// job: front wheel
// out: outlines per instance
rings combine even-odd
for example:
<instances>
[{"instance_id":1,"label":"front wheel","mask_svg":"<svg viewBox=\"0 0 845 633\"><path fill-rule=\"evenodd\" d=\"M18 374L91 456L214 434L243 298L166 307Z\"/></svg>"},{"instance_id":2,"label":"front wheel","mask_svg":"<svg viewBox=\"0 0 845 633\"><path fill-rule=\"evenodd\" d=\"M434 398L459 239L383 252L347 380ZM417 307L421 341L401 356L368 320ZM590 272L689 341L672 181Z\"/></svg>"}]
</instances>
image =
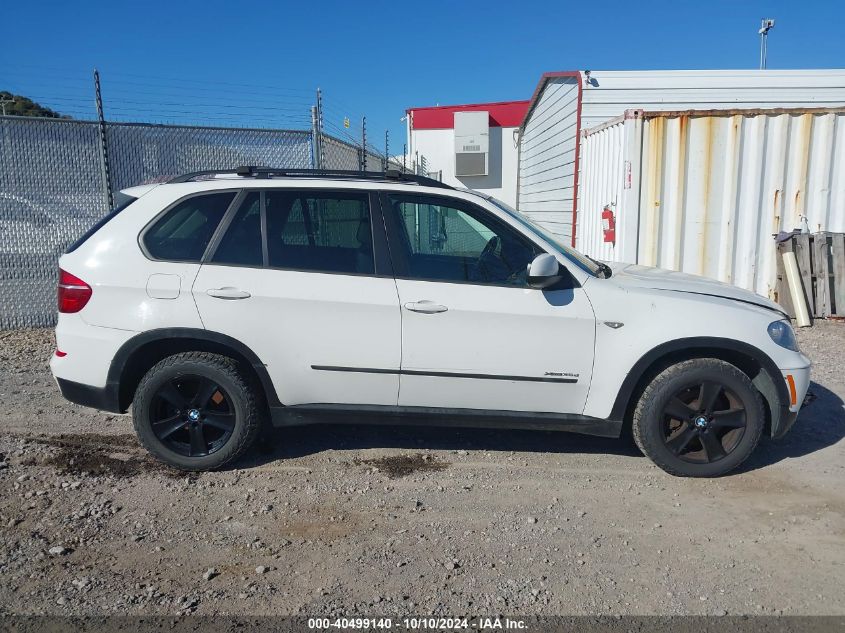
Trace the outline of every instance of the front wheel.
<instances>
[{"instance_id":1,"label":"front wheel","mask_svg":"<svg viewBox=\"0 0 845 633\"><path fill-rule=\"evenodd\" d=\"M262 424L261 411L256 399L256 390L238 370L237 364L227 357L203 352L186 352L165 358L148 371L137 388L133 404L133 423L140 441L151 454L163 462L182 470L199 471L216 469L239 457L254 443Z\"/></svg>"},{"instance_id":2,"label":"front wheel","mask_svg":"<svg viewBox=\"0 0 845 633\"><path fill-rule=\"evenodd\" d=\"M632 430L637 445L656 465L672 475L699 477L715 477L729 472L744 462L757 446L765 424L762 398L747 375L731 364L717 359L692 359L669 367L656 376L644 391L634 411Z\"/></svg>"}]
</instances>

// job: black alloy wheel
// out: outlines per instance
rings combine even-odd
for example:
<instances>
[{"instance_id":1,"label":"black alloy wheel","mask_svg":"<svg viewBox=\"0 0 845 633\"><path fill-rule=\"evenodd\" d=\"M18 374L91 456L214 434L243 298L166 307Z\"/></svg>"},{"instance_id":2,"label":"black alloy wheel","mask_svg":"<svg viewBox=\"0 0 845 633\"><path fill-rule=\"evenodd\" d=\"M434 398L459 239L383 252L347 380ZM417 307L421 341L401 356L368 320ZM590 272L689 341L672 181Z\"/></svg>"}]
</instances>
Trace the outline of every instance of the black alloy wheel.
<instances>
[{"instance_id":1,"label":"black alloy wheel","mask_svg":"<svg viewBox=\"0 0 845 633\"><path fill-rule=\"evenodd\" d=\"M641 451L659 467L672 475L698 477L717 477L736 469L750 456L761 438L767 419L762 394L755 386L750 376L731 363L716 358L694 358L671 365L658 372L644 388L632 412L631 433Z\"/></svg>"},{"instance_id":2,"label":"black alloy wheel","mask_svg":"<svg viewBox=\"0 0 845 633\"><path fill-rule=\"evenodd\" d=\"M218 469L246 452L269 422L260 399L260 386L231 358L206 352L193 351L175 354L161 360L146 373L137 387L133 400L133 424L141 442L156 459L182 470L199 471Z\"/></svg>"},{"instance_id":3,"label":"black alloy wheel","mask_svg":"<svg viewBox=\"0 0 845 633\"><path fill-rule=\"evenodd\" d=\"M667 448L680 459L693 463L711 463L723 459L740 444L746 427L746 410L739 397L724 385L711 381L705 381L700 384L687 387L675 394L665 405L663 415L663 440Z\"/></svg>"},{"instance_id":4,"label":"black alloy wheel","mask_svg":"<svg viewBox=\"0 0 845 633\"><path fill-rule=\"evenodd\" d=\"M226 392L213 380L207 377L194 375L184 375L164 382L155 393L150 411L152 429L156 437L166 446L178 454L193 457L209 455L219 450L231 439L235 425L235 415Z\"/></svg>"}]
</instances>

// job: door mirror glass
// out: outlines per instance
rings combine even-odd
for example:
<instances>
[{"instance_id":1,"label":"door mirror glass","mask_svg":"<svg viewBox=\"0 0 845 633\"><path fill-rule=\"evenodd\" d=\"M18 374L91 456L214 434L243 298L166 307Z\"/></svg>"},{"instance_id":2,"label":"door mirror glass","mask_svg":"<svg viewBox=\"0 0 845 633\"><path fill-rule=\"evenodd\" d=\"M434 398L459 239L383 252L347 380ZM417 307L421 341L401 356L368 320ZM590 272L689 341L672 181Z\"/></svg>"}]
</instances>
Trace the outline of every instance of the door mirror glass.
<instances>
[{"instance_id":1,"label":"door mirror glass","mask_svg":"<svg viewBox=\"0 0 845 633\"><path fill-rule=\"evenodd\" d=\"M547 253L543 253L534 258L532 262L528 265L528 285L533 288L538 289L546 289L555 285L561 281L564 275L565 270L554 256Z\"/></svg>"}]
</instances>

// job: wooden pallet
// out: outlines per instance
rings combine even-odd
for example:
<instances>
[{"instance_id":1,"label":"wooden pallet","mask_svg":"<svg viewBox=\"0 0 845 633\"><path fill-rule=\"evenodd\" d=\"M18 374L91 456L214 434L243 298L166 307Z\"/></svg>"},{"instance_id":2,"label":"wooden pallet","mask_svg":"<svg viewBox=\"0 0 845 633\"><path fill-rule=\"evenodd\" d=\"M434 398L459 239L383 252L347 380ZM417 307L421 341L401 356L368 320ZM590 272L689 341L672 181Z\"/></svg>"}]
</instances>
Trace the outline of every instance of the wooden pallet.
<instances>
[{"instance_id":1,"label":"wooden pallet","mask_svg":"<svg viewBox=\"0 0 845 633\"><path fill-rule=\"evenodd\" d=\"M791 316L795 315L784 271L782 253L791 251L795 253L802 282L803 290L811 316L818 318L838 317L845 318L845 234L824 232L812 234L795 234L789 240L778 243L777 274L777 300Z\"/></svg>"}]
</instances>

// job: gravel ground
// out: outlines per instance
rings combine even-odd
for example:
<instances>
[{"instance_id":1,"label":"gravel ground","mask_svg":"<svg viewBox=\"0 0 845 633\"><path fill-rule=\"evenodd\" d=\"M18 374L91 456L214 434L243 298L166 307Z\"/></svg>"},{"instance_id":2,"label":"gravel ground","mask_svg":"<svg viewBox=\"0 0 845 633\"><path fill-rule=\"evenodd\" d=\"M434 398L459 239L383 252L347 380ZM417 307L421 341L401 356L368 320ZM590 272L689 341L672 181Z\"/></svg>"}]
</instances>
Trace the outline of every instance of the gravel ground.
<instances>
[{"instance_id":1,"label":"gravel ground","mask_svg":"<svg viewBox=\"0 0 845 633\"><path fill-rule=\"evenodd\" d=\"M518 614L845 614L845 477L845 373L845 324L821 322L798 334L803 349L814 361L814 401L783 441L764 441L742 472L716 480L677 479L664 474L625 442L559 433L371 427L305 427L277 432L272 454L253 454L226 471L187 477L152 462L135 441L129 417L91 411L62 400L44 363L54 348L51 330L0 331L0 607L0 614L179 614L370 615L503 613Z\"/></svg>"}]
</instances>

